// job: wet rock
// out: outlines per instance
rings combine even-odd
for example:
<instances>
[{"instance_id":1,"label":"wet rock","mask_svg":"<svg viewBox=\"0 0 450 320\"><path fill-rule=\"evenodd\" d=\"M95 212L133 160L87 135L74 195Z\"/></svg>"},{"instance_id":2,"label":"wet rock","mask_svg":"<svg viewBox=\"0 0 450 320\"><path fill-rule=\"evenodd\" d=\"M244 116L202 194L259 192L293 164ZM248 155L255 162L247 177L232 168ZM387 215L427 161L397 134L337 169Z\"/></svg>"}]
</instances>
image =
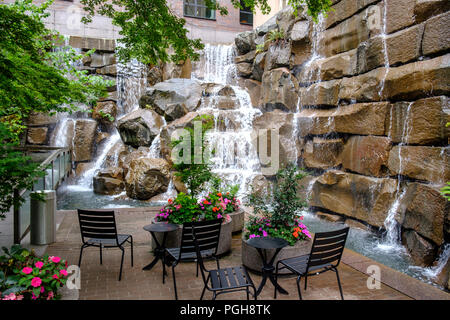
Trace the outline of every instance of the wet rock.
<instances>
[{"instance_id":1,"label":"wet rock","mask_svg":"<svg viewBox=\"0 0 450 320\"><path fill-rule=\"evenodd\" d=\"M357 1L351 0L338 1L338 2L332 6L332 11L328 12L328 16L325 20L325 28L329 29L328 28L348 18L365 7L373 3L377 2L377 0L361 0Z\"/></svg>"},{"instance_id":2,"label":"wet rock","mask_svg":"<svg viewBox=\"0 0 450 320\"><path fill-rule=\"evenodd\" d=\"M400 102L393 104L388 119L389 123L387 127L387 135L391 138L393 142L401 142L409 144L429 144L438 143L446 140L447 136L445 125L448 117L445 111L450 109L450 102L446 96L441 96L417 100L413 102Z\"/></svg>"},{"instance_id":3,"label":"wet rock","mask_svg":"<svg viewBox=\"0 0 450 320\"><path fill-rule=\"evenodd\" d=\"M256 194L262 196L262 195L266 195L270 192L271 184L264 175L256 175L252 180L251 184L253 189L251 190Z\"/></svg>"},{"instance_id":4,"label":"wet rock","mask_svg":"<svg viewBox=\"0 0 450 320\"><path fill-rule=\"evenodd\" d=\"M108 117L103 115L109 115L113 117L114 118L116 118L117 114L117 106L115 102L113 101L99 101L101 102L97 102L97 104L94 108L92 114L92 118L99 121L100 122L106 124L110 124L115 120L111 121L110 121Z\"/></svg>"},{"instance_id":5,"label":"wet rock","mask_svg":"<svg viewBox=\"0 0 450 320\"><path fill-rule=\"evenodd\" d=\"M107 140L110 136L110 134L106 132L99 132L96 137L96 140L95 141L97 145L98 145Z\"/></svg>"},{"instance_id":6,"label":"wet rock","mask_svg":"<svg viewBox=\"0 0 450 320\"><path fill-rule=\"evenodd\" d=\"M148 71L147 76L147 82L148 86L153 86L158 83L163 81L162 71L160 67L158 66L154 66Z\"/></svg>"},{"instance_id":7,"label":"wet rock","mask_svg":"<svg viewBox=\"0 0 450 320\"><path fill-rule=\"evenodd\" d=\"M264 111L271 111L277 109L285 111L295 111L298 100L298 86L297 81L287 68L277 68L264 73L262 80L261 106Z\"/></svg>"},{"instance_id":8,"label":"wet rock","mask_svg":"<svg viewBox=\"0 0 450 320\"><path fill-rule=\"evenodd\" d=\"M254 80L250 79L246 79L241 82L240 81L240 86L246 89L250 97L252 105L254 108L258 108L260 104L261 88L261 82Z\"/></svg>"},{"instance_id":9,"label":"wet rock","mask_svg":"<svg viewBox=\"0 0 450 320\"><path fill-rule=\"evenodd\" d=\"M447 216L450 209L449 202L439 192L441 185L431 185L416 182L408 184L404 201L406 205L406 208L402 225L403 228L414 230L422 236L434 242L434 244L439 245L443 243L444 239L444 225L446 214Z\"/></svg>"},{"instance_id":10,"label":"wet rock","mask_svg":"<svg viewBox=\"0 0 450 320\"><path fill-rule=\"evenodd\" d=\"M310 134L317 135L321 135L333 132L348 133L366 135L384 135L385 129L385 121L387 114L387 108L389 105L386 101L379 103L368 103L354 104L332 109L304 109L296 115L298 123L299 136L303 137Z\"/></svg>"},{"instance_id":11,"label":"wet rock","mask_svg":"<svg viewBox=\"0 0 450 320\"><path fill-rule=\"evenodd\" d=\"M123 156L123 160L119 163L119 168L120 166L123 170L123 176L126 177L130 167L130 163L134 160L144 158L149 158L149 154L150 150L148 147L139 147L138 149L128 153Z\"/></svg>"},{"instance_id":12,"label":"wet rock","mask_svg":"<svg viewBox=\"0 0 450 320\"><path fill-rule=\"evenodd\" d=\"M27 143L32 144L45 144L47 140L48 127L32 127L27 129Z\"/></svg>"},{"instance_id":13,"label":"wet rock","mask_svg":"<svg viewBox=\"0 0 450 320\"><path fill-rule=\"evenodd\" d=\"M400 174L411 178L428 181L434 183L444 183L450 180L450 164L449 157L450 149L448 148L421 146L394 146L390 152L388 162L388 166L393 175Z\"/></svg>"},{"instance_id":14,"label":"wet rock","mask_svg":"<svg viewBox=\"0 0 450 320\"><path fill-rule=\"evenodd\" d=\"M310 21L308 20L303 20L301 21L295 22L289 34L289 37L291 41L309 41L310 25Z\"/></svg>"},{"instance_id":15,"label":"wet rock","mask_svg":"<svg viewBox=\"0 0 450 320\"><path fill-rule=\"evenodd\" d=\"M335 223L342 223L344 219L341 216L332 214L325 213L318 211L319 212L315 212L316 216L324 220ZM349 220L348 218L347 220Z\"/></svg>"},{"instance_id":16,"label":"wet rock","mask_svg":"<svg viewBox=\"0 0 450 320\"><path fill-rule=\"evenodd\" d=\"M254 60L256 52L257 51L253 50L245 54L240 56L236 56L234 59L235 63L238 64L243 62L247 62L251 63Z\"/></svg>"},{"instance_id":17,"label":"wet rock","mask_svg":"<svg viewBox=\"0 0 450 320\"><path fill-rule=\"evenodd\" d=\"M319 44L319 48L320 52L323 56L327 57L357 48L360 43L365 41L377 34L381 33L381 23L372 23L376 21L382 22L382 8L379 6L369 6L368 8L344 21L336 26L323 32L323 36Z\"/></svg>"},{"instance_id":18,"label":"wet rock","mask_svg":"<svg viewBox=\"0 0 450 320\"><path fill-rule=\"evenodd\" d=\"M113 53L98 53L94 52L90 57L90 62L89 66L92 67L96 68L103 67L111 65L116 64L116 55Z\"/></svg>"},{"instance_id":19,"label":"wet rock","mask_svg":"<svg viewBox=\"0 0 450 320\"><path fill-rule=\"evenodd\" d=\"M244 62L236 65L238 75L242 77L250 77L252 74L252 63Z\"/></svg>"},{"instance_id":20,"label":"wet rock","mask_svg":"<svg viewBox=\"0 0 450 320\"><path fill-rule=\"evenodd\" d=\"M367 226L363 223L353 219L345 219L345 224L351 228L354 228L363 230L367 230L368 228L368 226Z\"/></svg>"},{"instance_id":21,"label":"wet rock","mask_svg":"<svg viewBox=\"0 0 450 320\"><path fill-rule=\"evenodd\" d=\"M194 110L199 107L201 100L203 88L198 81L189 79L177 79L177 78L158 83L154 86L147 89L146 93L141 97L139 103L142 108L148 108L152 109L162 116L166 116L166 112L168 107L178 104L183 105L189 112Z\"/></svg>"},{"instance_id":22,"label":"wet rock","mask_svg":"<svg viewBox=\"0 0 450 320\"><path fill-rule=\"evenodd\" d=\"M309 168L315 168L326 169L338 166L341 162L340 157L344 144L342 139L327 139L315 137L309 141L305 144L303 156L304 165Z\"/></svg>"},{"instance_id":23,"label":"wet rock","mask_svg":"<svg viewBox=\"0 0 450 320\"><path fill-rule=\"evenodd\" d=\"M429 55L434 54L448 50L450 47L450 12L446 12L446 13L432 18L427 21L425 25L425 29L423 37L422 47L422 51L424 55ZM447 1L447 7L449 4Z\"/></svg>"},{"instance_id":24,"label":"wet rock","mask_svg":"<svg viewBox=\"0 0 450 320\"><path fill-rule=\"evenodd\" d=\"M348 78L343 78L340 83L339 96L338 98L342 100L349 101L365 102L374 101L379 101L383 99L383 87L384 79L388 76L388 71L383 67L371 71L361 75Z\"/></svg>"},{"instance_id":25,"label":"wet rock","mask_svg":"<svg viewBox=\"0 0 450 320\"><path fill-rule=\"evenodd\" d=\"M84 172L93 168L94 163L90 162L85 162L83 163L78 163L76 166L75 175L78 177L82 175L83 175Z\"/></svg>"},{"instance_id":26,"label":"wet rock","mask_svg":"<svg viewBox=\"0 0 450 320\"><path fill-rule=\"evenodd\" d=\"M290 65L293 66L302 66L303 69L305 63L310 60L312 52L312 47L311 42L305 41L292 41L291 48L291 54L292 52Z\"/></svg>"},{"instance_id":27,"label":"wet rock","mask_svg":"<svg viewBox=\"0 0 450 320\"><path fill-rule=\"evenodd\" d=\"M289 67L290 62L291 58L291 42L282 40L277 43L270 45L266 54L265 59L265 67L264 71L266 72L273 69L283 67Z\"/></svg>"},{"instance_id":28,"label":"wet rock","mask_svg":"<svg viewBox=\"0 0 450 320\"><path fill-rule=\"evenodd\" d=\"M235 44L239 55L242 55L248 53L248 52L256 49L255 38L255 32L253 31L244 31L246 32L239 33L235 38Z\"/></svg>"},{"instance_id":29,"label":"wet rock","mask_svg":"<svg viewBox=\"0 0 450 320\"><path fill-rule=\"evenodd\" d=\"M172 180L175 188L178 192L182 192L186 194L188 193L188 190L185 184L182 182L180 177L174 174L172 176Z\"/></svg>"},{"instance_id":30,"label":"wet rock","mask_svg":"<svg viewBox=\"0 0 450 320\"><path fill-rule=\"evenodd\" d=\"M387 164L391 147L391 141L388 137L365 136L352 136L346 143L342 153L342 162L343 168L366 175L378 176L386 175Z\"/></svg>"},{"instance_id":31,"label":"wet rock","mask_svg":"<svg viewBox=\"0 0 450 320\"><path fill-rule=\"evenodd\" d=\"M36 112L32 112L26 120L26 124L28 125L39 126L53 124L57 123L60 119L62 114L61 113L57 113L54 115L50 115L47 113Z\"/></svg>"},{"instance_id":32,"label":"wet rock","mask_svg":"<svg viewBox=\"0 0 450 320\"><path fill-rule=\"evenodd\" d=\"M295 21L295 17L293 13L293 10L291 6L287 6L284 8L276 14L276 22L280 31L281 31L286 35L290 32L292 28ZM299 14L301 14L301 7L299 10Z\"/></svg>"},{"instance_id":33,"label":"wet rock","mask_svg":"<svg viewBox=\"0 0 450 320\"><path fill-rule=\"evenodd\" d=\"M267 54L266 52L262 52L262 53L257 54L254 60L252 67L252 76L255 80L260 81L262 80L263 72L264 74L265 64L265 58Z\"/></svg>"},{"instance_id":34,"label":"wet rock","mask_svg":"<svg viewBox=\"0 0 450 320\"><path fill-rule=\"evenodd\" d=\"M256 28L256 35L261 37L268 33L268 32L272 30L276 30L278 27L277 23L276 22L276 15L274 15L263 24L260 26Z\"/></svg>"},{"instance_id":35,"label":"wet rock","mask_svg":"<svg viewBox=\"0 0 450 320\"><path fill-rule=\"evenodd\" d=\"M107 195L112 195L119 194L124 191L125 187L124 181L122 180L101 176L95 176L93 179L93 185L94 193L98 194Z\"/></svg>"},{"instance_id":36,"label":"wet rock","mask_svg":"<svg viewBox=\"0 0 450 320\"><path fill-rule=\"evenodd\" d=\"M415 16L414 9L416 0L386 0L386 32L389 33L399 30L414 24L415 22Z\"/></svg>"},{"instance_id":37,"label":"wet rock","mask_svg":"<svg viewBox=\"0 0 450 320\"><path fill-rule=\"evenodd\" d=\"M170 179L170 166L165 160L161 159L140 158L131 161L129 169L125 179L126 193L130 198L142 200L147 200L154 196L167 191Z\"/></svg>"},{"instance_id":38,"label":"wet rock","mask_svg":"<svg viewBox=\"0 0 450 320\"><path fill-rule=\"evenodd\" d=\"M158 135L163 124L163 120L157 113L152 110L144 109L137 109L118 120L117 127L122 140L125 144L137 148L141 146L150 146L154 138Z\"/></svg>"},{"instance_id":39,"label":"wet rock","mask_svg":"<svg viewBox=\"0 0 450 320\"><path fill-rule=\"evenodd\" d=\"M300 88L299 93L300 99L302 106L337 106L339 97L339 93L341 80L332 80L328 81L325 81L314 84L306 88Z\"/></svg>"},{"instance_id":40,"label":"wet rock","mask_svg":"<svg viewBox=\"0 0 450 320\"><path fill-rule=\"evenodd\" d=\"M414 11L415 19L416 23L420 23L426 20L431 17L436 16L442 13L446 12L450 10L450 3L446 0L417 0L414 7Z\"/></svg>"},{"instance_id":41,"label":"wet rock","mask_svg":"<svg viewBox=\"0 0 450 320\"><path fill-rule=\"evenodd\" d=\"M73 161L78 162L85 161L89 161L92 159L94 148L94 143L96 134L97 126L97 122L93 120L88 120L80 119L76 121L75 132L73 146Z\"/></svg>"},{"instance_id":42,"label":"wet rock","mask_svg":"<svg viewBox=\"0 0 450 320\"><path fill-rule=\"evenodd\" d=\"M436 251L436 245L428 241L413 230L407 230L402 233L402 242L406 247L409 253L415 264L428 267L433 263Z\"/></svg>"},{"instance_id":43,"label":"wet rock","mask_svg":"<svg viewBox=\"0 0 450 320\"><path fill-rule=\"evenodd\" d=\"M124 173L122 168L116 167L108 167L98 172L97 176L99 177L103 177L121 180L125 179L124 178Z\"/></svg>"},{"instance_id":44,"label":"wet rock","mask_svg":"<svg viewBox=\"0 0 450 320\"><path fill-rule=\"evenodd\" d=\"M97 69L96 68L96 73L99 74L104 75L117 76L117 65L109 65L111 66L107 66Z\"/></svg>"},{"instance_id":45,"label":"wet rock","mask_svg":"<svg viewBox=\"0 0 450 320\"><path fill-rule=\"evenodd\" d=\"M393 179L368 177L356 174L348 173L336 170L330 170L319 177L313 185L312 190L310 205L315 207L322 208L360 220L364 221L373 226L382 227L391 206L394 201L397 188L397 181Z\"/></svg>"}]
</instances>

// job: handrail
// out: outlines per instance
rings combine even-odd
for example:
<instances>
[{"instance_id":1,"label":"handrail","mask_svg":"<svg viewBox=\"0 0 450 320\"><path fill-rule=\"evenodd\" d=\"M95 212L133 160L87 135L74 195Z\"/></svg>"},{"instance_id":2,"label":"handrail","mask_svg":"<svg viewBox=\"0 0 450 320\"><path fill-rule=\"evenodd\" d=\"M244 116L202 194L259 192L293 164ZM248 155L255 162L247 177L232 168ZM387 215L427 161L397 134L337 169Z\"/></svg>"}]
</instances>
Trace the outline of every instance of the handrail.
<instances>
[{"instance_id":1,"label":"handrail","mask_svg":"<svg viewBox=\"0 0 450 320\"><path fill-rule=\"evenodd\" d=\"M49 187L47 184L47 174L35 180L35 184L40 182L38 181L42 178L42 188L34 184L30 191L26 189L22 190L14 190L14 197L24 196L25 192L32 191L45 190L50 188L56 190L60 183L65 180L65 178L69 176L72 168L71 161L71 148L45 147L22 147L15 149L26 151L43 151L54 150L39 166L39 170L46 171L51 168L51 180ZM18 206L14 205L14 243L20 243L30 230L29 223L21 214L21 210L23 206ZM23 221L25 221L26 227L22 233L21 229L21 225ZM55 164L56 160L58 164L58 168L55 168ZM55 180L55 171L58 173Z\"/></svg>"}]
</instances>

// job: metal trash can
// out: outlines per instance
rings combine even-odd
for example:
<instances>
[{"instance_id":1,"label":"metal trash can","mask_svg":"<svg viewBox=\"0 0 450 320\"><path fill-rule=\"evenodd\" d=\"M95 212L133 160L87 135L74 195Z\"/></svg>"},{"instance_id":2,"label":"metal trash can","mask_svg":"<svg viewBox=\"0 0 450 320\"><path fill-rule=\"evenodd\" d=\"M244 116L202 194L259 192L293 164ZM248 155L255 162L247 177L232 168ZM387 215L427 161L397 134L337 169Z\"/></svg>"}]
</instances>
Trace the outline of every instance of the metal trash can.
<instances>
[{"instance_id":1,"label":"metal trash can","mask_svg":"<svg viewBox=\"0 0 450 320\"><path fill-rule=\"evenodd\" d=\"M30 232L31 244L38 245L50 244L56 241L56 220L55 216L56 208L56 192L53 190L43 190L36 193L43 193L44 201L42 201L31 199L30 212Z\"/></svg>"}]
</instances>

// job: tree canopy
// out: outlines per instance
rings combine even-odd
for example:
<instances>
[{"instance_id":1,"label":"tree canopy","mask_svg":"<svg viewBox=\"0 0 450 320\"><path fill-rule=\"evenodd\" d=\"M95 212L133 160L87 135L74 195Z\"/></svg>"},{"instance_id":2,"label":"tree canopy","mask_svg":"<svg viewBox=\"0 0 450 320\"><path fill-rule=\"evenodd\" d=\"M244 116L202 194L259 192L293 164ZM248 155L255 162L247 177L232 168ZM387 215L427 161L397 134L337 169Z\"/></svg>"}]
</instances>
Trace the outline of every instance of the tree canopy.
<instances>
[{"instance_id":1,"label":"tree canopy","mask_svg":"<svg viewBox=\"0 0 450 320\"><path fill-rule=\"evenodd\" d=\"M194 60L198 58L198 49L202 49L203 45L199 39L188 39L188 32L185 28L185 20L176 16L171 10L165 0L80 0L80 1L88 15L82 19L86 23L91 22L95 13L111 18L113 24L121 28L119 41L122 45L116 50L121 61L128 61L134 58L143 63L155 65L161 62L173 61L178 62L190 58ZM297 8L307 5L307 13L316 21L319 14L329 11L332 4L331 0L288 0L289 5L294 9L294 14L297 14ZM231 0L232 5L236 8L246 7L255 12L257 8L264 14L268 14L271 10L267 0ZM228 14L228 8L222 5L220 1L205 0L205 5L211 9L216 10L222 15Z\"/></svg>"}]
</instances>

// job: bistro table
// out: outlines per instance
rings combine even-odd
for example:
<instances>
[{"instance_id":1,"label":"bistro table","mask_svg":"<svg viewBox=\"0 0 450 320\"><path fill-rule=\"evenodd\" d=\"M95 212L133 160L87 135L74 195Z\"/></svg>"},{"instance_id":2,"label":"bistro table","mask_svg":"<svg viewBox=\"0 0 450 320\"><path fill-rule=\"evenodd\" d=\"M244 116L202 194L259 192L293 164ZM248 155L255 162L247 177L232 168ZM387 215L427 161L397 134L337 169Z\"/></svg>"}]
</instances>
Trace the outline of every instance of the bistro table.
<instances>
[{"instance_id":1,"label":"bistro table","mask_svg":"<svg viewBox=\"0 0 450 320\"><path fill-rule=\"evenodd\" d=\"M268 278L279 292L283 294L288 294L288 292L280 286L274 278L274 272L275 268L273 265L276 258L281 249L287 246L288 242L285 240L280 238L262 237L257 237L247 240L247 244L257 249L260 256L263 264L262 271L262 275L263 279L256 292L256 296L258 296L262 290ZM267 250L271 249L276 249L274 254L268 262L267 254Z\"/></svg>"},{"instance_id":2,"label":"bistro table","mask_svg":"<svg viewBox=\"0 0 450 320\"><path fill-rule=\"evenodd\" d=\"M165 245L166 241L167 233L178 229L178 225L167 223L162 222L160 223L155 223L144 226L143 230L149 231L155 243L156 247L153 251L155 257L153 261L143 268L143 270L148 270L152 269L155 264L160 260L162 261L163 269L163 283L165 282L164 275L167 274L165 268L165 261L164 257L165 253ZM163 233L163 239L161 244L157 239L155 233Z\"/></svg>"}]
</instances>

